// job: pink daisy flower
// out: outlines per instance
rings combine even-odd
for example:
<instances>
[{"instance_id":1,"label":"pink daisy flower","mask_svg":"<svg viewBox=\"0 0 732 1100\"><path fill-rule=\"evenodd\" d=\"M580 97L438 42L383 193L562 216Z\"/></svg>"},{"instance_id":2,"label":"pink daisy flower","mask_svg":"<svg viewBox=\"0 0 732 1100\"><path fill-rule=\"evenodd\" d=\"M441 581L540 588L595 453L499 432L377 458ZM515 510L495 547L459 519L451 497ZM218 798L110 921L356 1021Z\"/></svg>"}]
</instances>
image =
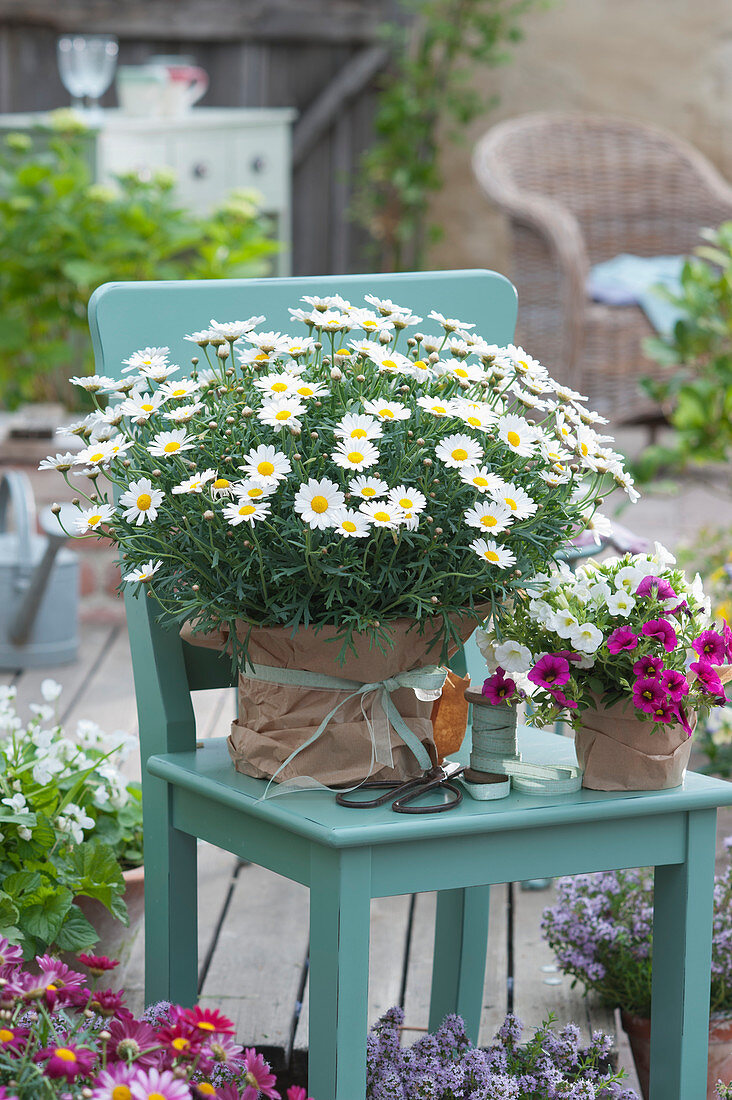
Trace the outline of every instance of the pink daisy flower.
<instances>
[{"instance_id":1,"label":"pink daisy flower","mask_svg":"<svg viewBox=\"0 0 732 1100\"><path fill-rule=\"evenodd\" d=\"M129 1087L133 1100L190 1100L190 1090L186 1081L175 1077L172 1071L168 1070L160 1071L154 1067L145 1072L138 1072Z\"/></svg>"},{"instance_id":2,"label":"pink daisy flower","mask_svg":"<svg viewBox=\"0 0 732 1100\"><path fill-rule=\"evenodd\" d=\"M72 1082L80 1075L87 1075L97 1058L96 1053L73 1045L64 1046L59 1045L43 1049L35 1054L33 1060L37 1062L47 1061L43 1073L50 1078L59 1078L64 1077L68 1082Z\"/></svg>"},{"instance_id":3,"label":"pink daisy flower","mask_svg":"<svg viewBox=\"0 0 732 1100\"><path fill-rule=\"evenodd\" d=\"M244 1063L247 1072L244 1078L245 1087L241 1095L241 1100L258 1100L260 1092L271 1100L281 1100L280 1093L273 1087L276 1083L276 1077L270 1071L270 1067L261 1054L258 1054L254 1048L247 1048L245 1052Z\"/></svg>"},{"instance_id":4,"label":"pink daisy flower","mask_svg":"<svg viewBox=\"0 0 732 1100\"><path fill-rule=\"evenodd\" d=\"M94 1080L91 1100L132 1100L131 1084L139 1075L140 1071L139 1066L118 1063L105 1070Z\"/></svg>"}]
</instances>

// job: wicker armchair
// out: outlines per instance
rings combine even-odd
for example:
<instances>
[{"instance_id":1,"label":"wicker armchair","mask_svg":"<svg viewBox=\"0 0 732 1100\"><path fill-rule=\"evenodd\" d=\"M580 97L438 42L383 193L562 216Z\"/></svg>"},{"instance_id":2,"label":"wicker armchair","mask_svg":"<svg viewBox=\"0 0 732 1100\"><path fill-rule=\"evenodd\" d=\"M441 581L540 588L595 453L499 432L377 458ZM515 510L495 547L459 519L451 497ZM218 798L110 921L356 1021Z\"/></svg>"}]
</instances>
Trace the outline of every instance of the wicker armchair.
<instances>
[{"instance_id":1,"label":"wicker armchair","mask_svg":"<svg viewBox=\"0 0 732 1100\"><path fill-rule=\"evenodd\" d=\"M624 252L645 256L690 253L699 242L699 229L732 219L732 189L700 152L665 131L619 118L577 113L536 113L503 122L490 130L477 144L473 159L474 171L483 190L509 216L513 243L513 278L519 293L518 340L559 378L590 397L594 407L618 423L647 421L660 412L636 385L640 375L662 376L662 369L642 355L641 341L654 332L639 306L608 306L591 301L584 290L590 266Z\"/></svg>"}]
</instances>

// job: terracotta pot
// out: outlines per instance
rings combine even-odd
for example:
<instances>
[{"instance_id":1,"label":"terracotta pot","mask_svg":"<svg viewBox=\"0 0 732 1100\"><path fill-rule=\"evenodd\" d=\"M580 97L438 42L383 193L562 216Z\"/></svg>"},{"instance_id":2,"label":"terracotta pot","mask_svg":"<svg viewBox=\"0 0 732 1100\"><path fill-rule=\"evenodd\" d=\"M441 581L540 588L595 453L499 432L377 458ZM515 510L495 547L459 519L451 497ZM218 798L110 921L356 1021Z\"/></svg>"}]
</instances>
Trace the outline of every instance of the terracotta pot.
<instances>
[{"instance_id":1,"label":"terracotta pot","mask_svg":"<svg viewBox=\"0 0 732 1100\"><path fill-rule=\"evenodd\" d=\"M576 733L575 744L578 762L584 773L583 786L590 789L607 791L628 790L658 790L681 786L690 757L692 740L680 724L661 727L651 722L644 722L637 718L632 705L620 703L610 707L583 711L582 724Z\"/></svg>"},{"instance_id":2,"label":"terracotta pot","mask_svg":"<svg viewBox=\"0 0 732 1100\"><path fill-rule=\"evenodd\" d=\"M732 1079L732 1016L716 1015L711 1018L709 1028L709 1049L706 1100L716 1100L716 1084L719 1079L727 1083ZM649 1099L650 1050L650 1019L621 1012L622 1025L629 1039L638 1078L644 1100Z\"/></svg>"},{"instance_id":3,"label":"terracotta pot","mask_svg":"<svg viewBox=\"0 0 732 1100\"><path fill-rule=\"evenodd\" d=\"M128 909L129 925L127 926L113 916L99 901L82 895L76 899L77 905L99 934L99 941L92 950L94 954L103 955L119 960L122 966L128 961L144 915L144 865L124 871L125 890L123 897Z\"/></svg>"}]
</instances>

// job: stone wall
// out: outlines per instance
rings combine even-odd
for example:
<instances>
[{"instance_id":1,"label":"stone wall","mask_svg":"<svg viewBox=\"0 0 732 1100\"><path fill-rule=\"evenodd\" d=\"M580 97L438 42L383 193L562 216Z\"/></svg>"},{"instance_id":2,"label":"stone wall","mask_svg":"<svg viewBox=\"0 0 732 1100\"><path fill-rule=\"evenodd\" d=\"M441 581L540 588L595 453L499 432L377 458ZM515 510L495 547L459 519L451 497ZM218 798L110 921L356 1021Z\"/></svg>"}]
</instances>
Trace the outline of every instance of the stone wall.
<instances>
[{"instance_id":1,"label":"stone wall","mask_svg":"<svg viewBox=\"0 0 732 1100\"><path fill-rule=\"evenodd\" d=\"M728 178L732 178L732 4L727 0L552 0L548 6L537 7L523 22L525 37L506 66L476 73L475 86L500 96L500 105L473 124L463 144L443 143L445 187L434 203L434 217L445 229L444 239L431 251L430 266L447 268L485 266L508 271L508 242L503 220L478 189L470 165L471 148L478 137L497 121L537 110L565 109L617 114L666 128L699 147Z\"/></svg>"}]
</instances>

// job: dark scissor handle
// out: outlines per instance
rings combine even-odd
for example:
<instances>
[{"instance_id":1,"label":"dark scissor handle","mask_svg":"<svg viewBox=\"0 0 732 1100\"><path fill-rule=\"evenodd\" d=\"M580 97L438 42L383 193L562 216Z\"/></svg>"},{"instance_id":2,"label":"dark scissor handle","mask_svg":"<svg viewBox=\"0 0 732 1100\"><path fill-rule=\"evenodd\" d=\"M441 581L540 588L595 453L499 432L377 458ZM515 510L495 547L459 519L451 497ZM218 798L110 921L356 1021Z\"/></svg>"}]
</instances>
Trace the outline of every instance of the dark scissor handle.
<instances>
[{"instance_id":1,"label":"dark scissor handle","mask_svg":"<svg viewBox=\"0 0 732 1100\"><path fill-rule=\"evenodd\" d=\"M392 808L395 812L411 814L430 814L444 812L460 804L463 798L461 790L450 782L442 779L436 779L426 784L423 784L417 789L407 793L406 797L401 796L392 803ZM451 793L454 797L435 805L409 805L426 792L437 789Z\"/></svg>"},{"instance_id":2,"label":"dark scissor handle","mask_svg":"<svg viewBox=\"0 0 732 1100\"><path fill-rule=\"evenodd\" d=\"M373 799L367 800L356 798L349 798L346 794L340 793L336 795L336 803L342 806L350 808L375 808L388 802L393 795L399 798L416 787L424 788L424 778L419 778L400 784L389 782L372 782L362 784L356 791L383 789L386 793Z\"/></svg>"},{"instance_id":3,"label":"dark scissor handle","mask_svg":"<svg viewBox=\"0 0 732 1100\"><path fill-rule=\"evenodd\" d=\"M462 791L449 781L463 771L464 767L451 761L442 766L438 765L419 777L401 784L386 782L376 782L363 784L358 790L385 790L384 794L369 800L350 798L345 794L336 794L336 804L350 808L373 808L383 805L392 799L392 808L395 812L413 814L439 813L450 809L462 803ZM423 794L441 788L454 796L441 803L433 806L411 805Z\"/></svg>"}]
</instances>

